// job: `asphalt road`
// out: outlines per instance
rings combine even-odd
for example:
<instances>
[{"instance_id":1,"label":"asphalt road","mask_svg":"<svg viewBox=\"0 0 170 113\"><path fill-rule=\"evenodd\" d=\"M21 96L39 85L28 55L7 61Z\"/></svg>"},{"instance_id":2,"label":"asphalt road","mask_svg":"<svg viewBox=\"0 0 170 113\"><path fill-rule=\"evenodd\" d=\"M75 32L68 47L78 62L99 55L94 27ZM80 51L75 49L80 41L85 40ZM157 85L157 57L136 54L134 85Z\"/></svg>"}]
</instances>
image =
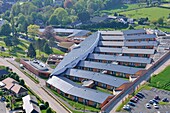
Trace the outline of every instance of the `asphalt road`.
<instances>
[{"instance_id":1,"label":"asphalt road","mask_svg":"<svg viewBox=\"0 0 170 113\"><path fill-rule=\"evenodd\" d=\"M0 65L6 66L10 67L13 71L14 72L18 74L22 79L24 79L25 82L27 86L29 86L36 94L40 96L40 98L41 98L45 101L49 102L50 107L58 113L68 113L68 111L67 111L58 103L41 88L41 85L37 84L36 84L28 77L19 70L14 66L5 60L6 59L0 58Z\"/></svg>"},{"instance_id":2,"label":"asphalt road","mask_svg":"<svg viewBox=\"0 0 170 113\"><path fill-rule=\"evenodd\" d=\"M6 113L6 107L4 103L2 102L0 102L0 113Z\"/></svg>"}]
</instances>

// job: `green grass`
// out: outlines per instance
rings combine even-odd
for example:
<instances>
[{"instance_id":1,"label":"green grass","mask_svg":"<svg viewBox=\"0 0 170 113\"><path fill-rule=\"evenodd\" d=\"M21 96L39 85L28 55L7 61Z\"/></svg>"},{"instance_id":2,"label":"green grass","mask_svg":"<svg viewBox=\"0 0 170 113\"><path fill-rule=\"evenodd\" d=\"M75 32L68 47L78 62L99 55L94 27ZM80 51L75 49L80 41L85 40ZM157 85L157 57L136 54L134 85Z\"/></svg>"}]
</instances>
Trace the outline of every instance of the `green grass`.
<instances>
[{"instance_id":1,"label":"green grass","mask_svg":"<svg viewBox=\"0 0 170 113\"><path fill-rule=\"evenodd\" d=\"M64 52L61 51L55 48L52 48L53 52L53 54L59 54L64 55Z\"/></svg>"},{"instance_id":2,"label":"green grass","mask_svg":"<svg viewBox=\"0 0 170 113\"><path fill-rule=\"evenodd\" d=\"M162 4L161 6L170 8L170 3L168 4Z\"/></svg>"},{"instance_id":3,"label":"green grass","mask_svg":"<svg viewBox=\"0 0 170 113\"><path fill-rule=\"evenodd\" d=\"M157 19L164 17L162 18L167 19L168 16L170 12L169 9L162 8L156 7L152 7L150 8L144 8L136 10L129 11L123 12L120 14L126 15L128 17L136 19L143 18L144 18L148 17L150 21L159 20Z\"/></svg>"},{"instance_id":4,"label":"green grass","mask_svg":"<svg viewBox=\"0 0 170 113\"><path fill-rule=\"evenodd\" d=\"M170 92L170 66L169 66L165 68L162 72L157 75L154 75L152 78L151 76L151 81L150 86L155 87L159 89L169 90Z\"/></svg>"},{"instance_id":5,"label":"green grass","mask_svg":"<svg viewBox=\"0 0 170 113\"><path fill-rule=\"evenodd\" d=\"M106 89L100 87L96 87L97 90L105 93L112 94L112 91L110 91Z\"/></svg>"},{"instance_id":6,"label":"green grass","mask_svg":"<svg viewBox=\"0 0 170 113\"><path fill-rule=\"evenodd\" d=\"M144 7L147 5L145 4L119 4L114 6L113 5L113 9L106 10L102 10L101 13L105 13L109 14L114 15L115 12L119 12L128 10L132 10L138 8Z\"/></svg>"},{"instance_id":7,"label":"green grass","mask_svg":"<svg viewBox=\"0 0 170 113\"><path fill-rule=\"evenodd\" d=\"M165 105L170 104L170 102L164 102L160 101L159 104L160 105Z\"/></svg>"},{"instance_id":8,"label":"green grass","mask_svg":"<svg viewBox=\"0 0 170 113\"><path fill-rule=\"evenodd\" d=\"M51 89L48 89L57 96L64 100L64 101L69 102L67 103L78 110L84 110L84 106L85 106L85 110L88 110L94 112L99 112L100 110L96 108L85 105L81 103L75 102L71 100L66 98L59 94L55 91ZM82 112L73 111L73 113L80 113Z\"/></svg>"}]
</instances>

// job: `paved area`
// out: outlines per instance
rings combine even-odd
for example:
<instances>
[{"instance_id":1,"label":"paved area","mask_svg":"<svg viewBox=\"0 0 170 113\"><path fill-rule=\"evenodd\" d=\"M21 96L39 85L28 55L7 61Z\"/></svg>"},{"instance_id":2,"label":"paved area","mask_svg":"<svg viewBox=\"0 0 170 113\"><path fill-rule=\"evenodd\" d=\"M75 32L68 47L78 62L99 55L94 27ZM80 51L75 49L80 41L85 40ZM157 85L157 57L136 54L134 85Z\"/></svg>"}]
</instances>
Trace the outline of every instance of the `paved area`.
<instances>
[{"instance_id":1,"label":"paved area","mask_svg":"<svg viewBox=\"0 0 170 113\"><path fill-rule=\"evenodd\" d=\"M6 108L5 103L1 102L0 103L0 113L6 113Z\"/></svg>"},{"instance_id":2,"label":"paved area","mask_svg":"<svg viewBox=\"0 0 170 113\"><path fill-rule=\"evenodd\" d=\"M156 95L160 96L161 99L165 97L169 99L170 101L170 91L161 90L154 88L150 89L152 90L144 90L140 91L145 95L145 98L139 100L137 104L136 103L136 107L132 107L132 108L131 112L134 113L170 113L170 103L165 105L159 105L158 103L159 109L156 109L152 106L154 105L149 104L151 105L151 109L146 108L145 104L149 102L149 100L152 100L155 96Z\"/></svg>"},{"instance_id":3,"label":"paved area","mask_svg":"<svg viewBox=\"0 0 170 113\"><path fill-rule=\"evenodd\" d=\"M68 113L68 111L67 111L58 103L41 88L42 86L38 84L36 84L28 77L19 70L14 66L8 62L7 63L6 59L0 58L0 65L8 66L8 67L12 68L12 70L16 73L23 79L24 79L24 80L29 87L38 95L45 101L48 101L50 105L50 107L58 113Z\"/></svg>"}]
</instances>

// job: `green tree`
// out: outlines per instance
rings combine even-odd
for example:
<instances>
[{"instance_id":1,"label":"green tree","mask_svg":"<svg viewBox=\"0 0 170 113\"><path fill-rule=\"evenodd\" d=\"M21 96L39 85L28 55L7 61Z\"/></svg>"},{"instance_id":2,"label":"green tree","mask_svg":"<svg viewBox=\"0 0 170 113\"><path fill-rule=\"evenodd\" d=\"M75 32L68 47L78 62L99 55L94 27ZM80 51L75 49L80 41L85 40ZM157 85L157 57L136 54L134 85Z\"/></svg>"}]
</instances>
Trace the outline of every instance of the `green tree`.
<instances>
[{"instance_id":1,"label":"green tree","mask_svg":"<svg viewBox=\"0 0 170 113\"><path fill-rule=\"evenodd\" d=\"M53 0L44 0L44 5L47 6L53 4Z\"/></svg>"},{"instance_id":2,"label":"green tree","mask_svg":"<svg viewBox=\"0 0 170 113\"><path fill-rule=\"evenodd\" d=\"M19 83L20 85L25 86L25 82L22 78Z\"/></svg>"},{"instance_id":3,"label":"green tree","mask_svg":"<svg viewBox=\"0 0 170 113\"><path fill-rule=\"evenodd\" d=\"M46 111L46 113L52 113L52 111L50 107L48 107Z\"/></svg>"},{"instance_id":4,"label":"green tree","mask_svg":"<svg viewBox=\"0 0 170 113\"><path fill-rule=\"evenodd\" d=\"M41 26L35 25L30 25L27 27L28 35L34 36L34 37L38 35L40 27Z\"/></svg>"},{"instance_id":5,"label":"green tree","mask_svg":"<svg viewBox=\"0 0 170 113\"><path fill-rule=\"evenodd\" d=\"M49 47L48 43L46 43L43 48L44 52L48 54L51 54L52 53L52 49Z\"/></svg>"},{"instance_id":6,"label":"green tree","mask_svg":"<svg viewBox=\"0 0 170 113\"><path fill-rule=\"evenodd\" d=\"M159 18L157 22L159 22L157 23L163 26L164 22L163 18Z\"/></svg>"},{"instance_id":7,"label":"green tree","mask_svg":"<svg viewBox=\"0 0 170 113\"><path fill-rule=\"evenodd\" d=\"M11 33L11 25L10 27L9 23L6 23L2 25L0 29L0 34L5 36L9 36Z\"/></svg>"},{"instance_id":8,"label":"green tree","mask_svg":"<svg viewBox=\"0 0 170 113\"><path fill-rule=\"evenodd\" d=\"M32 58L36 57L36 52L31 42L28 48L28 51L27 56Z\"/></svg>"},{"instance_id":9,"label":"green tree","mask_svg":"<svg viewBox=\"0 0 170 113\"><path fill-rule=\"evenodd\" d=\"M8 38L4 38L4 41L7 47L8 46L9 47L9 51L10 51L10 47L13 46L11 39L11 37L6 37Z\"/></svg>"},{"instance_id":10,"label":"green tree","mask_svg":"<svg viewBox=\"0 0 170 113\"><path fill-rule=\"evenodd\" d=\"M49 103L47 102L44 103L44 104L47 109L49 107Z\"/></svg>"},{"instance_id":11,"label":"green tree","mask_svg":"<svg viewBox=\"0 0 170 113\"><path fill-rule=\"evenodd\" d=\"M79 21L80 19L81 21L82 22L90 20L90 14L86 11L83 12L78 14Z\"/></svg>"},{"instance_id":12,"label":"green tree","mask_svg":"<svg viewBox=\"0 0 170 113\"><path fill-rule=\"evenodd\" d=\"M49 24L52 25L57 25L58 23L57 16L54 14L50 16L49 20Z\"/></svg>"}]
</instances>

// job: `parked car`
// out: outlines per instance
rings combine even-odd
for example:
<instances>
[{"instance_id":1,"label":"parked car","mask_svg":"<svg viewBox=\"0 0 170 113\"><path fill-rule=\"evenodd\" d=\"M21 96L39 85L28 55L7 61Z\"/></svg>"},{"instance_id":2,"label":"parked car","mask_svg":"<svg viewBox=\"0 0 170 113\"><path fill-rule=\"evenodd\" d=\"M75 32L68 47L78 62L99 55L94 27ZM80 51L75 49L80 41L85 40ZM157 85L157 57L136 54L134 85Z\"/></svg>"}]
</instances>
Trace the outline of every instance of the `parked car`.
<instances>
[{"instance_id":1,"label":"parked car","mask_svg":"<svg viewBox=\"0 0 170 113\"><path fill-rule=\"evenodd\" d=\"M144 97L146 96L142 93L140 92L139 92L138 93L138 94Z\"/></svg>"},{"instance_id":2,"label":"parked car","mask_svg":"<svg viewBox=\"0 0 170 113\"><path fill-rule=\"evenodd\" d=\"M136 96L133 97L136 98L137 100L141 100Z\"/></svg>"},{"instance_id":3,"label":"parked car","mask_svg":"<svg viewBox=\"0 0 170 113\"><path fill-rule=\"evenodd\" d=\"M151 107L149 103L146 103L145 107L146 105L146 108L151 109Z\"/></svg>"},{"instance_id":4,"label":"parked car","mask_svg":"<svg viewBox=\"0 0 170 113\"><path fill-rule=\"evenodd\" d=\"M160 100L160 98L157 94L154 98L156 100Z\"/></svg>"},{"instance_id":5,"label":"parked car","mask_svg":"<svg viewBox=\"0 0 170 113\"><path fill-rule=\"evenodd\" d=\"M128 102L128 105L132 106L136 106L135 103L131 102Z\"/></svg>"},{"instance_id":6,"label":"parked car","mask_svg":"<svg viewBox=\"0 0 170 113\"><path fill-rule=\"evenodd\" d=\"M139 94L135 95L139 98L143 98L143 96Z\"/></svg>"},{"instance_id":7,"label":"parked car","mask_svg":"<svg viewBox=\"0 0 170 113\"><path fill-rule=\"evenodd\" d=\"M130 103L131 102L137 103L137 101L133 99L130 99Z\"/></svg>"},{"instance_id":8,"label":"parked car","mask_svg":"<svg viewBox=\"0 0 170 113\"><path fill-rule=\"evenodd\" d=\"M163 98L162 101L165 102L169 102L168 98Z\"/></svg>"},{"instance_id":9,"label":"parked car","mask_svg":"<svg viewBox=\"0 0 170 113\"><path fill-rule=\"evenodd\" d=\"M150 100L149 103L152 104L155 102L152 100Z\"/></svg>"},{"instance_id":10,"label":"parked car","mask_svg":"<svg viewBox=\"0 0 170 113\"><path fill-rule=\"evenodd\" d=\"M159 104L159 102L157 100L153 99L154 103Z\"/></svg>"},{"instance_id":11,"label":"parked car","mask_svg":"<svg viewBox=\"0 0 170 113\"><path fill-rule=\"evenodd\" d=\"M155 102L153 105L155 109L159 109L159 107Z\"/></svg>"},{"instance_id":12,"label":"parked car","mask_svg":"<svg viewBox=\"0 0 170 113\"><path fill-rule=\"evenodd\" d=\"M130 111L131 109L129 105L124 105L123 108L125 110Z\"/></svg>"}]
</instances>

